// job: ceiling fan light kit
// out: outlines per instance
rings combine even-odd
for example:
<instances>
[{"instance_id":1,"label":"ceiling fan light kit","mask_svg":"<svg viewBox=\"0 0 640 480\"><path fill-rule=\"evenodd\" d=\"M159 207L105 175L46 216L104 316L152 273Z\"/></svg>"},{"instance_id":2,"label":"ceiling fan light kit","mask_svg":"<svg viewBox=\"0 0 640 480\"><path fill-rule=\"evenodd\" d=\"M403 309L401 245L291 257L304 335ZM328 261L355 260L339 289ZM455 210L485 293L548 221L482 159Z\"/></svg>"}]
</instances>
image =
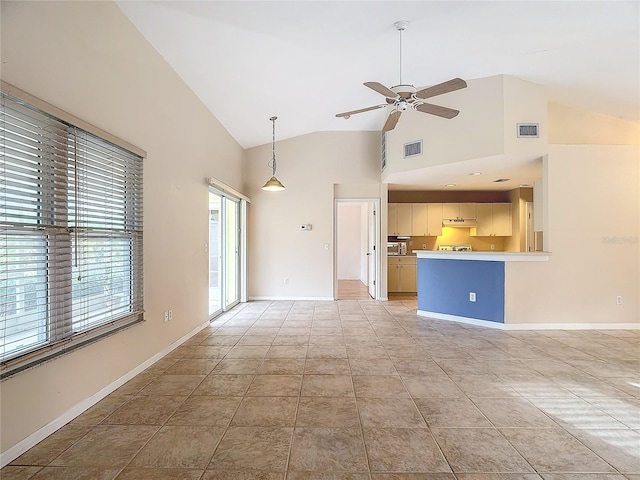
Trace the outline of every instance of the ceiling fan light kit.
<instances>
[{"instance_id":1,"label":"ceiling fan light kit","mask_svg":"<svg viewBox=\"0 0 640 480\"><path fill-rule=\"evenodd\" d=\"M400 81L398 85L389 88L378 82L365 82L364 85L382 95L386 97L386 103L361 109L336 114L336 117L347 119L352 115L391 106L392 108L382 129L383 132L393 130L397 124L402 113L410 108L419 112L450 119L458 115L460 111L453 109L424 102L425 99L464 88L468 85L461 78L455 78L448 81L419 90L415 86L402 83L402 33L409 25L409 21L398 21L394 23L400 37Z\"/></svg>"}]
</instances>

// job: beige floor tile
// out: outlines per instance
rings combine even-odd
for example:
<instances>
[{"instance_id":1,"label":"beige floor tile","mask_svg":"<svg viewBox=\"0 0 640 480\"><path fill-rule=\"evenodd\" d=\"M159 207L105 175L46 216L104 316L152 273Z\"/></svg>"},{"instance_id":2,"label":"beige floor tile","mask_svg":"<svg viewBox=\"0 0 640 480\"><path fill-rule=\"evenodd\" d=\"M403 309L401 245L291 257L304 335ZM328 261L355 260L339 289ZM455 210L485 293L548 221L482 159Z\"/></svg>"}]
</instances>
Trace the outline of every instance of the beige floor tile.
<instances>
[{"instance_id":1,"label":"beige floor tile","mask_svg":"<svg viewBox=\"0 0 640 480\"><path fill-rule=\"evenodd\" d=\"M115 468L85 467L68 467L51 466L42 468L32 477L28 477L34 480L113 480L118 473L119 469ZM4 476L0 477L5 480Z\"/></svg>"},{"instance_id":2,"label":"beige floor tile","mask_svg":"<svg viewBox=\"0 0 640 480\"><path fill-rule=\"evenodd\" d=\"M241 403L231 422L231 426L244 426L277 427L293 426L295 422L295 418L298 400L297 397L245 397Z\"/></svg>"},{"instance_id":3,"label":"beige floor tile","mask_svg":"<svg viewBox=\"0 0 640 480\"><path fill-rule=\"evenodd\" d=\"M283 472L252 471L243 470L233 471L208 470L204 474L201 480L283 480Z\"/></svg>"},{"instance_id":4,"label":"beige floor tile","mask_svg":"<svg viewBox=\"0 0 640 480\"><path fill-rule=\"evenodd\" d=\"M506 438L538 472L579 472L602 473L614 473L613 468L605 462L566 431L560 428L552 429L504 429L500 430Z\"/></svg>"},{"instance_id":5,"label":"beige floor tile","mask_svg":"<svg viewBox=\"0 0 640 480\"><path fill-rule=\"evenodd\" d=\"M85 466L111 468L123 468L158 430L158 426L100 425L95 427L88 433L59 456L52 462L50 466Z\"/></svg>"},{"instance_id":6,"label":"beige floor tile","mask_svg":"<svg viewBox=\"0 0 640 480\"><path fill-rule=\"evenodd\" d=\"M105 419L101 424L122 425L162 425L185 400L187 396L137 396L134 397Z\"/></svg>"},{"instance_id":7,"label":"beige floor tile","mask_svg":"<svg viewBox=\"0 0 640 480\"><path fill-rule=\"evenodd\" d=\"M431 473L433 474L425 473L374 473L371 477L372 480L456 480L456 477L451 473Z\"/></svg>"},{"instance_id":8,"label":"beige floor tile","mask_svg":"<svg viewBox=\"0 0 640 480\"><path fill-rule=\"evenodd\" d=\"M210 359L221 359L231 350L232 346L210 345L201 345L197 346L191 346L186 349L183 359L191 358Z\"/></svg>"},{"instance_id":9,"label":"beige floor tile","mask_svg":"<svg viewBox=\"0 0 640 480\"><path fill-rule=\"evenodd\" d=\"M141 373L127 382L112 393L109 397L118 396L126 396L138 394L141 390L158 377L159 376L155 374Z\"/></svg>"},{"instance_id":10,"label":"beige floor tile","mask_svg":"<svg viewBox=\"0 0 640 480\"><path fill-rule=\"evenodd\" d=\"M412 397L416 398L420 397L431 398L454 398L463 397L464 393L458 387L449 377L444 374L438 375L421 375L417 376L409 375L401 375L404 385Z\"/></svg>"},{"instance_id":11,"label":"beige floor tile","mask_svg":"<svg viewBox=\"0 0 640 480\"><path fill-rule=\"evenodd\" d=\"M308 347L305 345L275 345L271 346L266 355L266 359L275 359L279 358L288 359L303 359L307 357L307 353Z\"/></svg>"},{"instance_id":12,"label":"beige floor tile","mask_svg":"<svg viewBox=\"0 0 640 480\"><path fill-rule=\"evenodd\" d=\"M262 364L263 360L261 359L251 359L229 358L225 358L215 367L212 373L217 374L256 374ZM246 349L250 347L242 347Z\"/></svg>"},{"instance_id":13,"label":"beige floor tile","mask_svg":"<svg viewBox=\"0 0 640 480\"><path fill-rule=\"evenodd\" d=\"M301 395L306 396L320 396L343 397L352 397L355 395L351 376L347 375L309 375L305 374L303 377Z\"/></svg>"},{"instance_id":14,"label":"beige floor tile","mask_svg":"<svg viewBox=\"0 0 640 480\"><path fill-rule=\"evenodd\" d=\"M353 375L397 375L398 373L392 361L385 358L349 358L349 364Z\"/></svg>"},{"instance_id":15,"label":"beige floor tile","mask_svg":"<svg viewBox=\"0 0 640 480\"><path fill-rule=\"evenodd\" d=\"M346 347L349 358L388 358L388 355L385 349L380 345L356 345L347 343Z\"/></svg>"},{"instance_id":16,"label":"beige floor tile","mask_svg":"<svg viewBox=\"0 0 640 480\"><path fill-rule=\"evenodd\" d=\"M4 480L23 480L32 478L37 472L43 468L42 466L24 466L20 465L16 466L10 465L6 466L0 470L1 474L1 478Z\"/></svg>"},{"instance_id":17,"label":"beige floor tile","mask_svg":"<svg viewBox=\"0 0 640 480\"><path fill-rule=\"evenodd\" d=\"M208 337L202 342L201 342L200 346L221 346L232 347L241 339L242 335L215 335L215 334ZM227 351L231 349L229 348Z\"/></svg>"},{"instance_id":18,"label":"beige floor tile","mask_svg":"<svg viewBox=\"0 0 640 480\"><path fill-rule=\"evenodd\" d=\"M302 397L300 399L296 421L296 427L317 427L345 428L360 427L360 422L356 405L355 399L344 397L318 397Z\"/></svg>"},{"instance_id":19,"label":"beige floor tile","mask_svg":"<svg viewBox=\"0 0 640 480\"><path fill-rule=\"evenodd\" d=\"M457 480L543 480L538 474L532 473L486 473L462 474L458 473L456 476Z\"/></svg>"},{"instance_id":20,"label":"beige floor tile","mask_svg":"<svg viewBox=\"0 0 640 480\"><path fill-rule=\"evenodd\" d=\"M409 394L400 377L391 375L369 375L363 376L354 374L353 379L354 387L356 396L361 397L376 397L380 398L387 397L401 397L408 398Z\"/></svg>"},{"instance_id":21,"label":"beige floor tile","mask_svg":"<svg viewBox=\"0 0 640 480\"><path fill-rule=\"evenodd\" d=\"M308 346L309 342L309 336L310 330L305 334L299 335L284 333L278 334L274 339L272 346ZM284 331L288 331L291 329L285 328ZM296 328L295 330L301 330Z\"/></svg>"},{"instance_id":22,"label":"beige floor tile","mask_svg":"<svg viewBox=\"0 0 640 480\"><path fill-rule=\"evenodd\" d=\"M246 394L248 396L297 396L300 394L302 379L302 375L257 375L252 382Z\"/></svg>"},{"instance_id":23,"label":"beige floor tile","mask_svg":"<svg viewBox=\"0 0 640 480\"><path fill-rule=\"evenodd\" d=\"M228 426L242 399L241 397L200 396L194 396L188 398L173 414L166 423L169 425L214 426Z\"/></svg>"},{"instance_id":24,"label":"beige floor tile","mask_svg":"<svg viewBox=\"0 0 640 480\"><path fill-rule=\"evenodd\" d=\"M241 345L243 346L236 345L229 351L225 357L225 359L261 359L265 357L270 347L266 345Z\"/></svg>"},{"instance_id":25,"label":"beige floor tile","mask_svg":"<svg viewBox=\"0 0 640 480\"><path fill-rule=\"evenodd\" d=\"M455 473L507 473L511 472L522 473L533 473L534 471L524 458L505 439L498 430L491 428L432 428L431 431L447 460Z\"/></svg>"},{"instance_id":26,"label":"beige floor tile","mask_svg":"<svg viewBox=\"0 0 640 480\"><path fill-rule=\"evenodd\" d=\"M291 470L318 471L322 472L331 471L357 471L367 470L367 464L362 436L359 428L346 429L334 428L297 428L295 430L291 451L289 467Z\"/></svg>"},{"instance_id":27,"label":"beige floor tile","mask_svg":"<svg viewBox=\"0 0 640 480\"><path fill-rule=\"evenodd\" d=\"M425 428L428 426L412 400L401 398L358 398L357 402L360 414L362 425L365 428Z\"/></svg>"},{"instance_id":28,"label":"beige floor tile","mask_svg":"<svg viewBox=\"0 0 640 480\"><path fill-rule=\"evenodd\" d=\"M280 358L265 358L257 373L263 375L302 375L304 371L306 360L301 358L300 359Z\"/></svg>"},{"instance_id":29,"label":"beige floor tile","mask_svg":"<svg viewBox=\"0 0 640 480\"><path fill-rule=\"evenodd\" d=\"M545 473L540 477L544 480L637 480L640 476L635 476L616 474L609 474L597 473L593 474L587 473L578 473L570 474L572 473L564 474L566 473L552 474Z\"/></svg>"},{"instance_id":30,"label":"beige floor tile","mask_svg":"<svg viewBox=\"0 0 640 480\"><path fill-rule=\"evenodd\" d=\"M224 432L224 428L208 426L172 426L163 426L135 457L131 462L131 466L136 467L159 468L183 468L204 469L212 455L217 444Z\"/></svg>"},{"instance_id":31,"label":"beige floor tile","mask_svg":"<svg viewBox=\"0 0 640 480\"><path fill-rule=\"evenodd\" d=\"M432 360L409 358L399 358L391 357L393 363L397 372L402 376L417 376L426 375L430 376L441 375L444 373L437 363Z\"/></svg>"},{"instance_id":32,"label":"beige floor tile","mask_svg":"<svg viewBox=\"0 0 640 480\"><path fill-rule=\"evenodd\" d=\"M419 410L430 428L438 427L447 428L491 427L492 426L488 419L483 414L468 398L416 398L415 402Z\"/></svg>"},{"instance_id":33,"label":"beige floor tile","mask_svg":"<svg viewBox=\"0 0 640 480\"><path fill-rule=\"evenodd\" d=\"M211 470L234 470L245 471L249 470L272 471L284 473L287 465L287 459L291 442L292 428L246 427L229 427L219 444L208 467Z\"/></svg>"},{"instance_id":34,"label":"beige floor tile","mask_svg":"<svg viewBox=\"0 0 640 480\"><path fill-rule=\"evenodd\" d=\"M133 397L129 395L125 396L121 396L112 394L103 399L74 419L71 423L78 425L94 426L99 424L107 417Z\"/></svg>"},{"instance_id":35,"label":"beige floor tile","mask_svg":"<svg viewBox=\"0 0 640 480\"><path fill-rule=\"evenodd\" d=\"M150 468L128 467L123 470L117 478L117 480L199 480L204 472L202 469L187 469L165 468Z\"/></svg>"},{"instance_id":36,"label":"beige floor tile","mask_svg":"<svg viewBox=\"0 0 640 480\"><path fill-rule=\"evenodd\" d=\"M47 465L68 448L83 437L90 431L90 427L82 425L71 424L67 424L26 452L14 460L10 465L38 465L43 466ZM4 470L0 478L4 478Z\"/></svg>"},{"instance_id":37,"label":"beige floor tile","mask_svg":"<svg viewBox=\"0 0 640 480\"><path fill-rule=\"evenodd\" d=\"M442 473L452 472L428 429L400 428L383 429L377 428L371 429L365 428L364 433L369 461L372 472L403 472Z\"/></svg>"},{"instance_id":38,"label":"beige floor tile","mask_svg":"<svg viewBox=\"0 0 640 480\"><path fill-rule=\"evenodd\" d=\"M333 359L319 358L317 359L307 359L305 367L305 374L321 374L342 375L346 375L350 374L349 362L348 359Z\"/></svg>"},{"instance_id":39,"label":"beige floor tile","mask_svg":"<svg viewBox=\"0 0 640 480\"><path fill-rule=\"evenodd\" d=\"M624 474L640 474L640 432L632 430L622 429L583 429L579 430L571 429L569 432L592 451L619 471Z\"/></svg>"},{"instance_id":40,"label":"beige floor tile","mask_svg":"<svg viewBox=\"0 0 640 480\"><path fill-rule=\"evenodd\" d=\"M275 334L271 335L253 335L248 333L239 340L236 345L239 346L249 345L250 346L270 346L275 338Z\"/></svg>"},{"instance_id":41,"label":"beige floor tile","mask_svg":"<svg viewBox=\"0 0 640 480\"><path fill-rule=\"evenodd\" d=\"M148 396L153 395L180 396L185 396L192 393L202 381L205 377L205 375L164 375L159 377L141 390L139 394Z\"/></svg>"},{"instance_id":42,"label":"beige floor tile","mask_svg":"<svg viewBox=\"0 0 640 480\"><path fill-rule=\"evenodd\" d=\"M255 375L229 374L213 374L204 378L200 384L193 393L193 395L210 395L230 397L233 396L241 396L245 394Z\"/></svg>"},{"instance_id":43,"label":"beige floor tile","mask_svg":"<svg viewBox=\"0 0 640 480\"><path fill-rule=\"evenodd\" d=\"M489 420L496 427L513 428L517 427L532 428L556 428L558 424L524 398L478 398L473 401L478 408Z\"/></svg>"},{"instance_id":44,"label":"beige floor tile","mask_svg":"<svg viewBox=\"0 0 640 480\"><path fill-rule=\"evenodd\" d=\"M288 471L287 480L369 480L369 473L358 473L336 472L320 472L314 471L310 472L298 471Z\"/></svg>"},{"instance_id":45,"label":"beige floor tile","mask_svg":"<svg viewBox=\"0 0 640 480\"><path fill-rule=\"evenodd\" d=\"M311 345L308 351L307 358L347 358L347 350L345 345Z\"/></svg>"}]
</instances>

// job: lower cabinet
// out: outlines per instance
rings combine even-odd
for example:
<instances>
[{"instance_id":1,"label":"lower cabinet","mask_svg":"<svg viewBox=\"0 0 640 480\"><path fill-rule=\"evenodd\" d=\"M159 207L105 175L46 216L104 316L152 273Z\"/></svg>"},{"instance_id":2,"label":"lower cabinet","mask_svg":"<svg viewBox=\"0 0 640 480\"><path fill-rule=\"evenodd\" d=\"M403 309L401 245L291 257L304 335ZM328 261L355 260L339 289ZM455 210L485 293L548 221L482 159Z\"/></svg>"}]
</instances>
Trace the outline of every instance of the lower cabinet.
<instances>
[{"instance_id":1,"label":"lower cabinet","mask_svg":"<svg viewBox=\"0 0 640 480\"><path fill-rule=\"evenodd\" d=\"M412 256L401 257L388 256L388 292L393 293L417 293L417 258Z\"/></svg>"}]
</instances>

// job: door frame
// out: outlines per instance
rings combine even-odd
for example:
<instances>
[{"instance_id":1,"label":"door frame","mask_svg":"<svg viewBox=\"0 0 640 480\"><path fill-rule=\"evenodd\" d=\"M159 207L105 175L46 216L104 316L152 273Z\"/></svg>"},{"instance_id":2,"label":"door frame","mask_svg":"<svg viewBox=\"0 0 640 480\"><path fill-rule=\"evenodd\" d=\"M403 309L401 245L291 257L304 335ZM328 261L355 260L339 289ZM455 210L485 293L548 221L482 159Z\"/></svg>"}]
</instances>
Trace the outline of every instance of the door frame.
<instances>
[{"instance_id":1,"label":"door frame","mask_svg":"<svg viewBox=\"0 0 640 480\"><path fill-rule=\"evenodd\" d=\"M380 198L334 198L333 242L334 246L333 253L333 296L334 300L338 299L337 259L338 245L338 210L339 204L352 203L359 203L372 204L374 211L374 245L375 251L374 255L375 275L375 296L374 300L380 300L381 290L380 274L381 264L380 247L381 243L380 236L381 231L380 226ZM369 229L369 223L366 228Z\"/></svg>"}]
</instances>

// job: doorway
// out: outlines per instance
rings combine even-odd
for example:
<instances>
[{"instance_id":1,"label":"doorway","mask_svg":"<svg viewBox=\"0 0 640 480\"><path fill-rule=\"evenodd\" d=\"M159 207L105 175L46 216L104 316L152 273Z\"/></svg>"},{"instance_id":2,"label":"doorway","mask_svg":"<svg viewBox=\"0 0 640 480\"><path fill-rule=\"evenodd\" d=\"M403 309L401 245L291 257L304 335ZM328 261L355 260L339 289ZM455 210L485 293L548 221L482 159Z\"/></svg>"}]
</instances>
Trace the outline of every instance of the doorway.
<instances>
[{"instance_id":1,"label":"doorway","mask_svg":"<svg viewBox=\"0 0 640 480\"><path fill-rule=\"evenodd\" d=\"M335 281L334 298L338 299L365 300L378 298L378 238L379 227L377 223L377 200L336 200L336 213L335 270Z\"/></svg>"},{"instance_id":2,"label":"doorway","mask_svg":"<svg viewBox=\"0 0 640 480\"><path fill-rule=\"evenodd\" d=\"M240 302L239 292L240 288L240 200L229 196L212 188L209 191L209 299L208 315L211 319Z\"/></svg>"}]
</instances>

